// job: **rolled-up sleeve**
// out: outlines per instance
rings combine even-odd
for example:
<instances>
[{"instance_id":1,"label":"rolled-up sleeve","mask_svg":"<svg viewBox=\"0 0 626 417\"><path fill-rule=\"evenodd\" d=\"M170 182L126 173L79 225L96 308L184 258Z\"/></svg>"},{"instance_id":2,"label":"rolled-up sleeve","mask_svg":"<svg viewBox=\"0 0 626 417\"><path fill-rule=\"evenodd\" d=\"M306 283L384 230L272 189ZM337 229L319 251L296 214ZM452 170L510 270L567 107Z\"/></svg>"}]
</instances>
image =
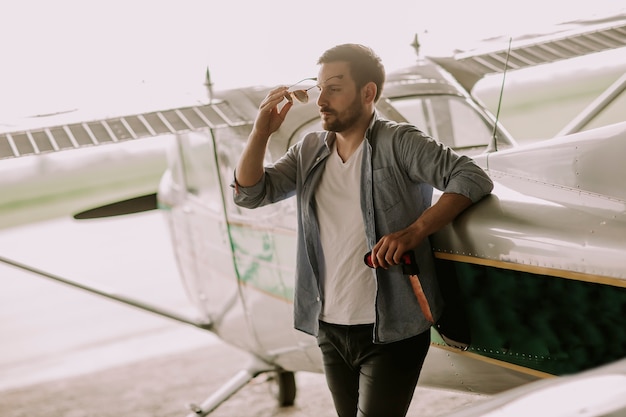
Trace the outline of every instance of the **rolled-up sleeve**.
<instances>
[{"instance_id":1,"label":"rolled-up sleeve","mask_svg":"<svg viewBox=\"0 0 626 417\"><path fill-rule=\"evenodd\" d=\"M259 182L251 186L244 187L237 183L236 178L236 171L231 186L234 190L233 197L235 204L247 208L254 208L277 202L294 195L296 187L297 165L297 156L299 152L299 144L294 144L276 163L264 166L264 172Z\"/></svg>"},{"instance_id":2,"label":"rolled-up sleeve","mask_svg":"<svg viewBox=\"0 0 626 417\"><path fill-rule=\"evenodd\" d=\"M443 192L461 194L476 202L491 192L494 184L485 171L470 158L464 155L460 155L450 148L436 141L432 138L418 131L412 131L405 140L400 141L400 151L410 176L415 181L427 183Z\"/></svg>"},{"instance_id":3,"label":"rolled-up sleeve","mask_svg":"<svg viewBox=\"0 0 626 417\"><path fill-rule=\"evenodd\" d=\"M493 182L482 168L475 164L473 160L465 156L460 156L452 171L448 181L445 187L442 191L448 193L455 193L463 195L467 197L475 203L493 191Z\"/></svg>"},{"instance_id":4,"label":"rolled-up sleeve","mask_svg":"<svg viewBox=\"0 0 626 417\"><path fill-rule=\"evenodd\" d=\"M265 173L263 176L257 183L252 186L245 187L238 184L236 177L236 173L235 171L231 187L233 190L233 201L239 206L247 208L255 208L263 205L265 193Z\"/></svg>"}]
</instances>

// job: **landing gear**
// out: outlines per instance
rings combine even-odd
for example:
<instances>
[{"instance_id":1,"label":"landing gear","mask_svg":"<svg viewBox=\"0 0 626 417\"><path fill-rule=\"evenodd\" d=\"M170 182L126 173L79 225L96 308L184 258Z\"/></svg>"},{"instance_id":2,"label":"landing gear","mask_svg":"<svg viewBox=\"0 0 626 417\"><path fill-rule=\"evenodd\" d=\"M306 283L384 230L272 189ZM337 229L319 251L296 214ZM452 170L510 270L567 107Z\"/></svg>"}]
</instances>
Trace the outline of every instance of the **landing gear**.
<instances>
[{"instance_id":1,"label":"landing gear","mask_svg":"<svg viewBox=\"0 0 626 417\"><path fill-rule=\"evenodd\" d=\"M200 405L194 404L189 405L191 412L187 417L203 417L208 415L220 405L245 386L253 379L261 374L269 374L268 380L271 384L271 390L280 407L290 406L294 404L296 393L295 373L278 369L274 366L265 362L258 358L253 358L253 360L246 369L241 370L229 380L226 384Z\"/></svg>"},{"instance_id":2,"label":"landing gear","mask_svg":"<svg viewBox=\"0 0 626 417\"><path fill-rule=\"evenodd\" d=\"M273 395L276 399L280 407L285 407L294 405L297 391L295 379L295 375L293 372L285 371L277 371L267 380L271 382L270 389Z\"/></svg>"}]
</instances>

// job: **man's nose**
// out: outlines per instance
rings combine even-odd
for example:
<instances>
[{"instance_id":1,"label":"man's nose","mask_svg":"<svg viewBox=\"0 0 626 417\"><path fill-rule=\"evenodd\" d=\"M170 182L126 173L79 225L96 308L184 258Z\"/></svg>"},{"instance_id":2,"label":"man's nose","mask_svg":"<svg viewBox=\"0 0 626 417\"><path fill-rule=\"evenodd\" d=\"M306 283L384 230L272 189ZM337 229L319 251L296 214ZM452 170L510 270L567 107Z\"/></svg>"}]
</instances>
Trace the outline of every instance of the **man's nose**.
<instances>
[{"instance_id":1,"label":"man's nose","mask_svg":"<svg viewBox=\"0 0 626 417\"><path fill-rule=\"evenodd\" d=\"M316 102L319 107L322 107L325 102L326 104L326 96L324 88L320 89L318 97Z\"/></svg>"}]
</instances>

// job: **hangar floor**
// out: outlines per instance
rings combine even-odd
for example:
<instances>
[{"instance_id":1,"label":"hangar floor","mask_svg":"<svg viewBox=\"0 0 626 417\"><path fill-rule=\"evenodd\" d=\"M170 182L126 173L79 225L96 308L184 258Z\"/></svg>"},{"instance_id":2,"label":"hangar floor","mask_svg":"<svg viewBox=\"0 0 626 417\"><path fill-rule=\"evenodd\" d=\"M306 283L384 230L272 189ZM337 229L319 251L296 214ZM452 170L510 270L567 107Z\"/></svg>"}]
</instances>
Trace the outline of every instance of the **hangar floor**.
<instances>
[{"instance_id":1,"label":"hangar floor","mask_svg":"<svg viewBox=\"0 0 626 417\"><path fill-rule=\"evenodd\" d=\"M216 342L196 349L113 367L88 374L59 379L13 389L9 388L0 393L0 414L4 417L117 417L122 416L145 417L183 417L189 414L188 403L200 403L236 372L247 356L220 342ZM278 408L271 392L272 384L263 375L259 376L212 413L211 417L313 417L334 416L332 402L322 374L301 373L296 375L297 391L296 403L293 407ZM479 396L418 387L408 417L440 416L483 398Z\"/></svg>"}]
</instances>

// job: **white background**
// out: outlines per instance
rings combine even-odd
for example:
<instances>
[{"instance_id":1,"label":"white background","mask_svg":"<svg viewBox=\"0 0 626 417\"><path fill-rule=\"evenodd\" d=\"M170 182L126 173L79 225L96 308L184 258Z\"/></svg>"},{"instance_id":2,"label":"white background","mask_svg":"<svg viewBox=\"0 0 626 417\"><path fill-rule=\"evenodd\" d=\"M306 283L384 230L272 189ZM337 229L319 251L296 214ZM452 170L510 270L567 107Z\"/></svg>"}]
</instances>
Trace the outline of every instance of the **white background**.
<instances>
[{"instance_id":1,"label":"white background","mask_svg":"<svg viewBox=\"0 0 626 417\"><path fill-rule=\"evenodd\" d=\"M221 1L199 0L118 0L96 1L68 0L26 0L5 2L0 5L0 63L0 124L9 125L18 118L55 112L87 108L100 111L129 102L172 102L174 96L188 100L205 100L204 71L209 66L216 89L257 84L287 84L317 73L316 61L322 52L335 44L354 41L368 45L377 51L389 70L413 62L415 55L410 45L415 34L419 34L424 53L443 54L455 48L462 48L472 41L498 35L508 36L540 30L553 23L604 15L620 9L618 0L573 1L569 0L527 0L520 2L493 0L387 0L383 1L337 0L300 1L286 0L235 0Z\"/></svg>"}]
</instances>

